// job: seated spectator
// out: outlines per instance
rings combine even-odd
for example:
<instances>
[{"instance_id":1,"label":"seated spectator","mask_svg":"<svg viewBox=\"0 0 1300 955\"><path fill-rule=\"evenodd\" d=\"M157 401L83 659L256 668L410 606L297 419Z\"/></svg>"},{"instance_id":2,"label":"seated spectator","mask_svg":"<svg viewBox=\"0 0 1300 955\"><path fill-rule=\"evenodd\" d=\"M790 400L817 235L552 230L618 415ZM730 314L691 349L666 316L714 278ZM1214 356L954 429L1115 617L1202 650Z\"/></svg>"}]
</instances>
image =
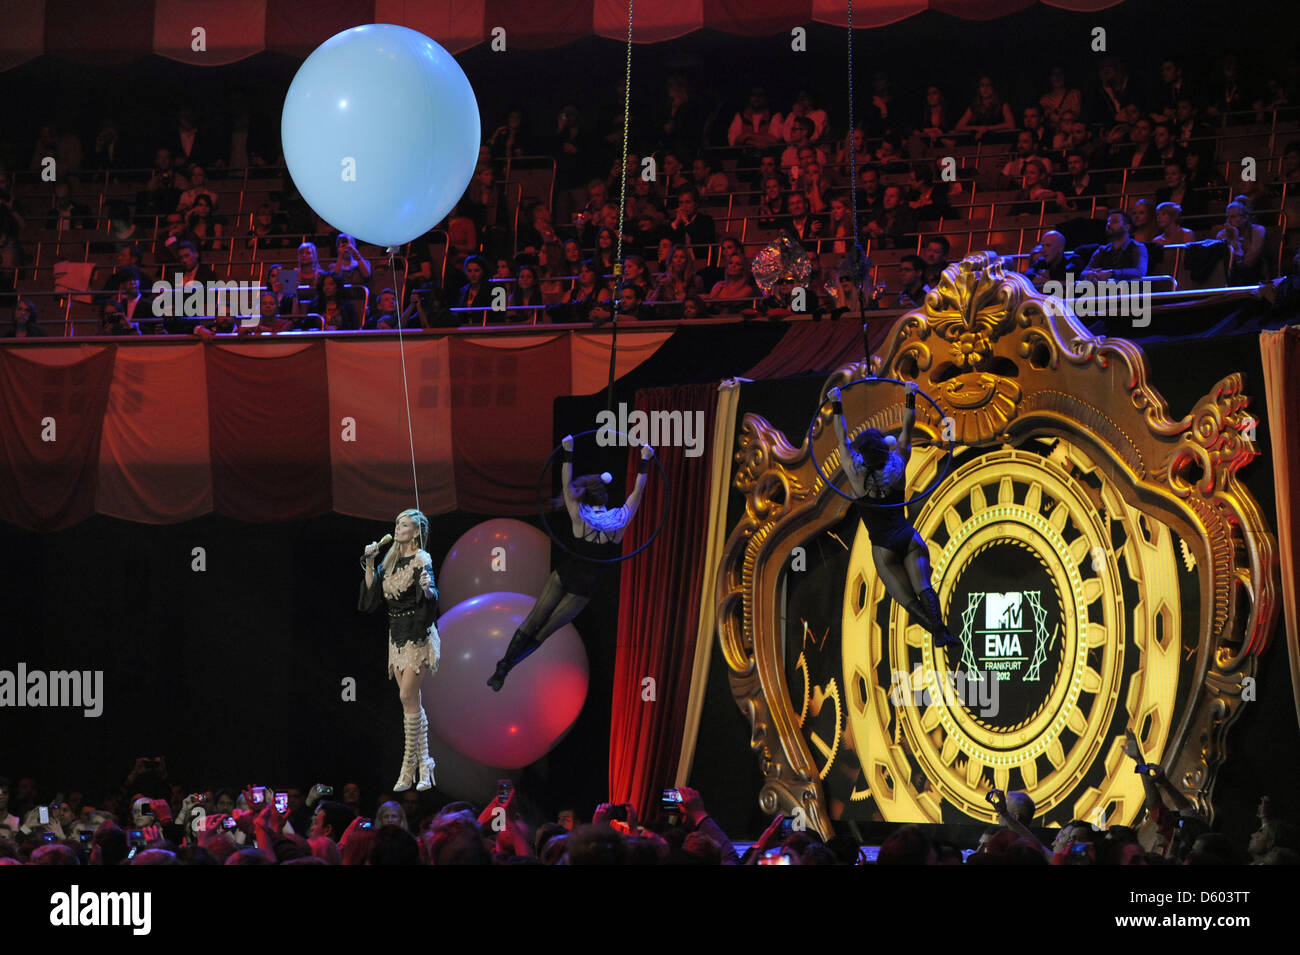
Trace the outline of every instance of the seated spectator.
<instances>
[{"instance_id":1,"label":"seated spectator","mask_svg":"<svg viewBox=\"0 0 1300 955\"><path fill-rule=\"evenodd\" d=\"M1211 140L1214 134L1211 127L1200 120L1195 103L1186 97L1180 97L1176 105L1172 123L1177 144L1188 153L1193 152L1204 153L1209 152L1212 158L1214 145Z\"/></svg>"},{"instance_id":2,"label":"seated spectator","mask_svg":"<svg viewBox=\"0 0 1300 955\"><path fill-rule=\"evenodd\" d=\"M811 215L808 210L806 197L800 192L792 192L788 198L789 216L781 225L782 229L791 232L800 243L808 247L819 238L824 230L825 225L821 218Z\"/></svg>"},{"instance_id":3,"label":"seated spectator","mask_svg":"<svg viewBox=\"0 0 1300 955\"><path fill-rule=\"evenodd\" d=\"M298 289L289 290L292 294L301 296L302 292L311 290L315 288L323 272L319 259L318 249L314 242L304 241L298 248Z\"/></svg>"},{"instance_id":4,"label":"seated spectator","mask_svg":"<svg viewBox=\"0 0 1300 955\"><path fill-rule=\"evenodd\" d=\"M1162 245L1171 244L1184 244L1192 242L1195 238L1192 230L1181 226L1182 210L1176 202L1163 201L1156 208L1155 214L1158 231L1152 241Z\"/></svg>"},{"instance_id":5,"label":"seated spectator","mask_svg":"<svg viewBox=\"0 0 1300 955\"><path fill-rule=\"evenodd\" d=\"M563 320L575 323L599 319L592 312L598 305L612 301L612 295L602 278L595 263L590 259L584 260L578 271L578 279L562 298ZM607 319L613 316L611 311L605 310L603 317ZM642 278L644 278L644 260L641 260ZM629 276L628 282L636 284Z\"/></svg>"},{"instance_id":6,"label":"seated spectator","mask_svg":"<svg viewBox=\"0 0 1300 955\"><path fill-rule=\"evenodd\" d=\"M379 292L371 306L363 328L374 330L396 330L400 321L398 311L397 294L394 288L385 288Z\"/></svg>"},{"instance_id":7,"label":"seated spectator","mask_svg":"<svg viewBox=\"0 0 1300 955\"><path fill-rule=\"evenodd\" d=\"M538 251L546 242L559 242L553 223L551 209L542 202L533 202L527 209L526 217L521 217L521 222L517 232L517 243L520 251Z\"/></svg>"},{"instance_id":8,"label":"seated spectator","mask_svg":"<svg viewBox=\"0 0 1300 955\"><path fill-rule=\"evenodd\" d=\"M809 142L818 143L824 139L828 121L826 112L816 106L812 94L806 89L800 89L790 110L786 115L782 138L789 143L794 143L796 139L795 128L800 117L811 121L813 126L809 136Z\"/></svg>"},{"instance_id":9,"label":"seated spectator","mask_svg":"<svg viewBox=\"0 0 1300 955\"><path fill-rule=\"evenodd\" d=\"M1188 185L1185 171L1182 164L1168 164L1164 170L1164 178L1165 186L1156 190L1156 202L1177 204L1183 214L1194 217L1200 215L1204 210L1200 198Z\"/></svg>"},{"instance_id":10,"label":"seated spectator","mask_svg":"<svg viewBox=\"0 0 1300 955\"><path fill-rule=\"evenodd\" d=\"M940 142L951 130L951 119L943 92L938 86L930 85L926 92L925 103L913 132L914 136L921 138L928 146L933 146Z\"/></svg>"},{"instance_id":11,"label":"seated spectator","mask_svg":"<svg viewBox=\"0 0 1300 955\"><path fill-rule=\"evenodd\" d=\"M354 285L367 285L372 277L372 269L368 260L358 251L354 238L346 233L340 233L336 238L336 260L333 271L344 283Z\"/></svg>"},{"instance_id":12,"label":"seated spectator","mask_svg":"<svg viewBox=\"0 0 1300 955\"><path fill-rule=\"evenodd\" d=\"M713 312L709 305L699 295L690 295L682 304L682 319L689 320L711 317Z\"/></svg>"},{"instance_id":13,"label":"seated spectator","mask_svg":"<svg viewBox=\"0 0 1300 955\"><path fill-rule=\"evenodd\" d=\"M1040 246L1035 249L1025 276L1041 291L1046 282L1053 281L1065 284L1068 270L1067 258L1065 254L1066 240L1063 234L1054 230L1050 230L1043 235Z\"/></svg>"},{"instance_id":14,"label":"seated spectator","mask_svg":"<svg viewBox=\"0 0 1300 955\"><path fill-rule=\"evenodd\" d=\"M1172 123L1162 122L1155 125L1152 135L1152 143L1158 157L1158 164L1163 167L1171 165L1183 166L1188 151L1178 144Z\"/></svg>"},{"instance_id":15,"label":"seated spectator","mask_svg":"<svg viewBox=\"0 0 1300 955\"><path fill-rule=\"evenodd\" d=\"M664 153L660 166L662 193L665 199L669 201L670 206L675 205L676 195L679 190L691 184L685 169L676 153L670 151Z\"/></svg>"},{"instance_id":16,"label":"seated spectator","mask_svg":"<svg viewBox=\"0 0 1300 955\"><path fill-rule=\"evenodd\" d=\"M1052 169L1052 161L1040 153L1038 144L1029 131L1021 130L1017 135L1015 154L1011 160L1003 166L1001 172L1004 182L1018 182L1023 179L1028 165L1033 162L1038 162L1043 168L1044 174L1050 176Z\"/></svg>"},{"instance_id":17,"label":"seated spectator","mask_svg":"<svg viewBox=\"0 0 1300 955\"><path fill-rule=\"evenodd\" d=\"M999 96L991 78L983 75L979 80L976 94L967 108L959 118L954 128L955 131L972 133L976 141L980 142L990 133L1008 132L1015 128L1014 119L1011 109Z\"/></svg>"},{"instance_id":18,"label":"seated spectator","mask_svg":"<svg viewBox=\"0 0 1300 955\"><path fill-rule=\"evenodd\" d=\"M199 194L186 217L186 231L198 241L203 249L220 249L222 245L220 240L224 233L224 222L213 214L212 202L206 194Z\"/></svg>"},{"instance_id":19,"label":"seated spectator","mask_svg":"<svg viewBox=\"0 0 1300 955\"><path fill-rule=\"evenodd\" d=\"M575 279L569 278L566 269L567 265L561 245L557 242L547 242L538 251L538 268L541 281L540 286L543 303L549 306L560 302L565 292L572 288Z\"/></svg>"},{"instance_id":20,"label":"seated spectator","mask_svg":"<svg viewBox=\"0 0 1300 955\"><path fill-rule=\"evenodd\" d=\"M1137 199L1132 205L1130 214L1133 222L1132 231L1132 236L1137 242L1153 242L1157 228L1154 212L1154 203L1147 199Z\"/></svg>"},{"instance_id":21,"label":"seated spectator","mask_svg":"<svg viewBox=\"0 0 1300 955\"><path fill-rule=\"evenodd\" d=\"M206 283L216 281L216 274L212 268L202 263L200 251L194 243L186 241L175 244L175 257L179 270L163 267L163 279L174 285L188 285L192 283Z\"/></svg>"},{"instance_id":22,"label":"seated spectator","mask_svg":"<svg viewBox=\"0 0 1300 955\"><path fill-rule=\"evenodd\" d=\"M856 191L856 204L859 217L866 221L870 221L880 209L883 204L883 193L879 182L880 171L872 165L860 168L858 179L858 187Z\"/></svg>"},{"instance_id":23,"label":"seated spectator","mask_svg":"<svg viewBox=\"0 0 1300 955\"><path fill-rule=\"evenodd\" d=\"M1132 169L1131 178L1149 180L1158 177L1157 168L1162 169L1164 164L1159 150L1153 141L1153 124L1149 118L1143 116L1134 125L1129 137L1128 147L1117 147L1112 155L1114 164Z\"/></svg>"},{"instance_id":24,"label":"seated spectator","mask_svg":"<svg viewBox=\"0 0 1300 955\"><path fill-rule=\"evenodd\" d=\"M70 192L70 186L67 180L57 180L54 185L54 193L50 210L47 216L46 228L60 231L81 230L93 227L92 213L89 207L72 199Z\"/></svg>"},{"instance_id":25,"label":"seated spectator","mask_svg":"<svg viewBox=\"0 0 1300 955\"><path fill-rule=\"evenodd\" d=\"M186 243L198 247L199 239L190 232L183 215L178 212L172 212L167 214L160 224L162 230L155 240L156 259L158 263L164 267L161 271L166 272L166 265L178 261L180 244Z\"/></svg>"},{"instance_id":26,"label":"seated spectator","mask_svg":"<svg viewBox=\"0 0 1300 955\"><path fill-rule=\"evenodd\" d=\"M642 218L649 218L654 226L662 225L666 218L662 206L654 195L652 183L637 175L632 181L631 193L625 204L625 221L635 223Z\"/></svg>"},{"instance_id":27,"label":"seated spectator","mask_svg":"<svg viewBox=\"0 0 1300 955\"><path fill-rule=\"evenodd\" d=\"M1047 127L1042 107L1037 104L1031 104L1023 109L1021 127L1022 131L1029 133L1033 140L1035 151L1041 155L1045 155L1052 150L1052 138L1049 128Z\"/></svg>"},{"instance_id":28,"label":"seated spectator","mask_svg":"<svg viewBox=\"0 0 1300 955\"><path fill-rule=\"evenodd\" d=\"M293 319L280 314L280 297L274 291L266 290L259 297L259 320L257 325L249 326L241 326L240 335L277 334L295 329L295 323Z\"/></svg>"},{"instance_id":29,"label":"seated spectator","mask_svg":"<svg viewBox=\"0 0 1300 955\"><path fill-rule=\"evenodd\" d=\"M646 260L641 255L636 254L625 257L623 264L622 277L623 282L637 285L642 289L644 294L648 295L652 287ZM600 277L593 264L593 272L599 281ZM724 239L724 248L728 239Z\"/></svg>"},{"instance_id":30,"label":"seated spectator","mask_svg":"<svg viewBox=\"0 0 1300 955\"><path fill-rule=\"evenodd\" d=\"M675 244L695 249L711 245L716 241L716 228L713 218L705 213L698 211L699 193L694 187L687 187L678 191L678 203L676 212L669 224L670 236Z\"/></svg>"},{"instance_id":31,"label":"seated spectator","mask_svg":"<svg viewBox=\"0 0 1300 955\"><path fill-rule=\"evenodd\" d=\"M617 245L617 233L615 229L602 226L597 232L593 257L602 275L608 276L613 274L618 252Z\"/></svg>"},{"instance_id":32,"label":"seated spectator","mask_svg":"<svg viewBox=\"0 0 1300 955\"><path fill-rule=\"evenodd\" d=\"M897 138L891 135L883 138L875 153L875 161L885 174L905 173L908 169L901 143Z\"/></svg>"},{"instance_id":33,"label":"seated spectator","mask_svg":"<svg viewBox=\"0 0 1300 955\"><path fill-rule=\"evenodd\" d=\"M1059 129L1065 112L1071 113L1077 117L1082 108L1082 98L1079 90L1071 88L1067 85L1064 68L1054 65L1049 73L1049 90L1039 98L1039 103L1043 110L1047 125L1054 129Z\"/></svg>"},{"instance_id":34,"label":"seated spectator","mask_svg":"<svg viewBox=\"0 0 1300 955\"><path fill-rule=\"evenodd\" d=\"M635 285L625 284L620 287L617 308L618 315L625 321L632 320L665 320L675 317L672 309L657 309L645 308L644 304L647 300L642 295L640 287ZM597 314L594 309L593 317Z\"/></svg>"},{"instance_id":35,"label":"seated spectator","mask_svg":"<svg viewBox=\"0 0 1300 955\"><path fill-rule=\"evenodd\" d=\"M1013 215L1038 215L1040 211L1050 214L1060 211L1056 193L1047 181L1045 168L1035 159L1027 165L1020 189L1016 192L1015 201L1010 210Z\"/></svg>"},{"instance_id":36,"label":"seated spectator","mask_svg":"<svg viewBox=\"0 0 1300 955\"><path fill-rule=\"evenodd\" d=\"M189 178L190 188L186 189L180 196L176 208L178 212L187 213L194 205L199 195L207 196L210 207L216 207L218 200L217 193L207 186L206 175L202 167L196 165L189 168Z\"/></svg>"},{"instance_id":37,"label":"seated spectator","mask_svg":"<svg viewBox=\"0 0 1300 955\"><path fill-rule=\"evenodd\" d=\"M720 170L715 169L712 161L705 153L693 159L692 170L693 184L702 197L726 195L730 190L730 182L726 173Z\"/></svg>"},{"instance_id":38,"label":"seated spectator","mask_svg":"<svg viewBox=\"0 0 1300 955\"><path fill-rule=\"evenodd\" d=\"M781 181L773 176L763 182L763 196L758 208L760 229L777 229L789 211L786 196L783 192Z\"/></svg>"},{"instance_id":39,"label":"seated spectator","mask_svg":"<svg viewBox=\"0 0 1300 955\"><path fill-rule=\"evenodd\" d=\"M738 253L734 253L727 257L724 278L713 286L709 294L711 299L726 299L743 300L743 304L734 309L723 308L723 310L735 310L752 304L751 300L758 296L757 288L744 256Z\"/></svg>"},{"instance_id":40,"label":"seated spectator","mask_svg":"<svg viewBox=\"0 0 1300 955\"><path fill-rule=\"evenodd\" d=\"M678 244L673 246L664 270L647 301L654 303L683 302L690 294L702 294L702 282L695 272L695 260L684 246Z\"/></svg>"},{"instance_id":41,"label":"seated spectator","mask_svg":"<svg viewBox=\"0 0 1300 955\"><path fill-rule=\"evenodd\" d=\"M826 164L826 156L822 148L813 146L813 138L815 127L813 120L805 116L797 116L788 121L787 128L790 132L788 142L790 143L781 154L780 165L782 172L789 178L793 178L791 170L799 164L799 151L807 146L815 149L814 159L823 166Z\"/></svg>"},{"instance_id":42,"label":"seated spectator","mask_svg":"<svg viewBox=\"0 0 1300 955\"><path fill-rule=\"evenodd\" d=\"M748 177L747 183L754 192L762 193L764 184L768 178L776 178L782 190L786 189L788 184L778 165L777 156L770 153L762 155L759 159L757 170Z\"/></svg>"},{"instance_id":43,"label":"seated spectator","mask_svg":"<svg viewBox=\"0 0 1300 955\"><path fill-rule=\"evenodd\" d=\"M917 221L927 223L953 218L953 210L949 204L947 183L935 184L933 169L929 163L923 163L912 167L909 172L908 191L908 206L914 211Z\"/></svg>"},{"instance_id":44,"label":"seated spectator","mask_svg":"<svg viewBox=\"0 0 1300 955\"><path fill-rule=\"evenodd\" d=\"M542 309L543 304L537 266L526 263L519 267L515 282L508 301L509 309L506 313L506 321L514 323L536 323L545 319L545 314Z\"/></svg>"},{"instance_id":45,"label":"seated spectator","mask_svg":"<svg viewBox=\"0 0 1300 955\"><path fill-rule=\"evenodd\" d=\"M880 210L876 214L867 224L866 231L876 243L885 248L896 248L903 243L903 236L917 232L915 216L903 200L902 186L890 185L885 188Z\"/></svg>"},{"instance_id":46,"label":"seated spectator","mask_svg":"<svg viewBox=\"0 0 1300 955\"><path fill-rule=\"evenodd\" d=\"M1251 94L1239 79L1236 55L1229 53L1224 56L1219 79L1211 84L1207 98L1207 113L1217 125L1249 123L1252 118L1247 115L1240 115L1242 111L1249 110L1252 100ZM1235 116L1228 116L1232 113L1239 113Z\"/></svg>"},{"instance_id":47,"label":"seated spectator","mask_svg":"<svg viewBox=\"0 0 1300 955\"><path fill-rule=\"evenodd\" d=\"M941 234L933 234L925 238L920 254L925 264L923 279L931 288L937 285L941 274L948 265L948 258L951 248L950 241Z\"/></svg>"},{"instance_id":48,"label":"seated spectator","mask_svg":"<svg viewBox=\"0 0 1300 955\"><path fill-rule=\"evenodd\" d=\"M188 179L174 168L171 149L161 148L156 151L151 177L145 188L137 195L136 206L137 214L146 216L163 215L177 209L182 193L190 187Z\"/></svg>"},{"instance_id":49,"label":"seated spectator","mask_svg":"<svg viewBox=\"0 0 1300 955\"><path fill-rule=\"evenodd\" d=\"M809 159L806 163L801 163L801 169L803 174L799 180L798 185L806 199L809 211L815 215L821 215L827 210L829 203L830 185L823 175L822 167L814 160Z\"/></svg>"},{"instance_id":50,"label":"seated spectator","mask_svg":"<svg viewBox=\"0 0 1300 955\"><path fill-rule=\"evenodd\" d=\"M281 234L285 228L279 221L270 203L261 203L253 215L252 226L246 236L245 247L251 252L258 250L275 250L288 248L292 241L286 236Z\"/></svg>"},{"instance_id":51,"label":"seated spectator","mask_svg":"<svg viewBox=\"0 0 1300 955\"><path fill-rule=\"evenodd\" d=\"M768 103L763 87L756 86L751 89L744 109L735 113L728 130L728 144L733 147L762 150L771 147L784 138L784 122L780 114L774 115Z\"/></svg>"},{"instance_id":52,"label":"seated spectator","mask_svg":"<svg viewBox=\"0 0 1300 955\"><path fill-rule=\"evenodd\" d=\"M491 287L486 275L486 262L478 255L471 255L464 260L463 268L468 281L458 292L457 307L489 307L491 303ZM467 317L466 322L476 321L482 316L475 315Z\"/></svg>"},{"instance_id":53,"label":"seated spectator","mask_svg":"<svg viewBox=\"0 0 1300 955\"><path fill-rule=\"evenodd\" d=\"M1216 239L1227 242L1233 256L1228 278L1230 284L1239 285L1257 284L1265 278L1265 262L1263 254L1265 245L1265 227L1254 223L1251 209L1245 203L1233 200L1225 209L1225 224L1216 234Z\"/></svg>"},{"instance_id":54,"label":"seated spectator","mask_svg":"<svg viewBox=\"0 0 1300 955\"><path fill-rule=\"evenodd\" d=\"M325 272L320 275L310 311L319 314L323 319L326 330L358 330L361 326L361 319L354 301L348 296L344 284L338 275L332 272Z\"/></svg>"},{"instance_id":55,"label":"seated spectator","mask_svg":"<svg viewBox=\"0 0 1300 955\"><path fill-rule=\"evenodd\" d=\"M834 196L830 203L830 215L824 230L823 246L836 256L846 256L855 246L857 239L853 226L851 210L847 196Z\"/></svg>"},{"instance_id":56,"label":"seated spectator","mask_svg":"<svg viewBox=\"0 0 1300 955\"><path fill-rule=\"evenodd\" d=\"M37 306L32 299L22 298L16 302L11 326L0 332L0 337L9 338L44 337L45 335L38 322ZM0 779L0 789L5 790L5 800L7 803L8 787L7 781ZM0 823L4 823L3 812L0 812ZM16 820L13 828L17 828ZM0 804L0 809L5 808Z\"/></svg>"},{"instance_id":57,"label":"seated spectator","mask_svg":"<svg viewBox=\"0 0 1300 955\"><path fill-rule=\"evenodd\" d=\"M1066 153L1066 174L1059 178L1056 185L1057 201L1060 206L1071 211L1091 215L1095 198L1103 194L1105 189L1104 184L1088 170L1088 158L1082 150L1072 149Z\"/></svg>"},{"instance_id":58,"label":"seated spectator","mask_svg":"<svg viewBox=\"0 0 1300 955\"><path fill-rule=\"evenodd\" d=\"M1132 280L1143 278L1147 272L1147 254L1145 246L1131 237L1134 222L1129 214L1121 210L1111 210L1106 221L1106 236L1109 241L1096 250L1084 270L1082 278L1091 281L1103 279Z\"/></svg>"},{"instance_id":59,"label":"seated spectator","mask_svg":"<svg viewBox=\"0 0 1300 955\"><path fill-rule=\"evenodd\" d=\"M849 182L849 175L850 159L859 168L871 162L873 153L866 144L866 136L864 128L860 124L855 126L850 137L838 148L835 158L835 164L839 169L839 174L836 178L837 182L845 183Z\"/></svg>"},{"instance_id":60,"label":"seated spectator","mask_svg":"<svg viewBox=\"0 0 1300 955\"><path fill-rule=\"evenodd\" d=\"M929 290L924 281L925 261L919 256L912 253L903 257L898 266L901 291L895 306L903 310L922 306Z\"/></svg>"},{"instance_id":61,"label":"seated spectator","mask_svg":"<svg viewBox=\"0 0 1300 955\"><path fill-rule=\"evenodd\" d=\"M122 310L127 320L133 322L141 322L150 327L157 325L158 321L152 311L152 298L144 295L142 291L143 277L139 271L129 267L116 273L119 277L119 284L115 299Z\"/></svg>"}]
</instances>

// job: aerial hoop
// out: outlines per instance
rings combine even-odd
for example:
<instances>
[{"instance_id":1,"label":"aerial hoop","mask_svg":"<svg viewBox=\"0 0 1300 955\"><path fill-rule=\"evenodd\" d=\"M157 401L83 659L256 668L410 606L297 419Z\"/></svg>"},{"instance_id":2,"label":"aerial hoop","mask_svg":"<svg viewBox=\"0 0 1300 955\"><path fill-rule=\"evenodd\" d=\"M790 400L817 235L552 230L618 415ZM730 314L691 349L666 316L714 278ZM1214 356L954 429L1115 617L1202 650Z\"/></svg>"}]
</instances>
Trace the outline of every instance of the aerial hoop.
<instances>
[{"instance_id":1,"label":"aerial hoop","mask_svg":"<svg viewBox=\"0 0 1300 955\"><path fill-rule=\"evenodd\" d=\"M545 480L556 454L562 450L563 446L559 444L546 459L538 481L538 493L539 515L544 530L557 545L571 556L590 563L605 564L617 564L632 558L648 547L660 534L665 524L670 502L670 490L665 471L657 453L651 457L660 473L664 496L659 523L647 540L631 552L616 558L601 559L588 557L577 553L563 542L551 529L546 517L548 496L543 489ZM625 433L607 428L599 428L582 432L573 436L576 444L577 439L600 432L617 434L623 437L628 447L633 447L632 442Z\"/></svg>"},{"instance_id":2,"label":"aerial hoop","mask_svg":"<svg viewBox=\"0 0 1300 955\"><path fill-rule=\"evenodd\" d=\"M950 442L947 449L947 458L942 470L934 479L926 490L902 502L894 504L871 504L870 506L882 508L895 507L905 507L926 497L933 492L947 475L951 468L953 460L953 450ZM823 471L816 457L813 433L820 412L820 407L808 429L808 436L810 455L818 474L833 491L853 503L859 500L842 491ZM907 383L898 379L874 377L870 376L854 380L841 387L841 392L855 385L886 382L900 385L905 387ZM929 401L939 415L940 419L944 418L943 410L932 397L918 388L917 393ZM841 462L841 469L848 463Z\"/></svg>"}]
</instances>

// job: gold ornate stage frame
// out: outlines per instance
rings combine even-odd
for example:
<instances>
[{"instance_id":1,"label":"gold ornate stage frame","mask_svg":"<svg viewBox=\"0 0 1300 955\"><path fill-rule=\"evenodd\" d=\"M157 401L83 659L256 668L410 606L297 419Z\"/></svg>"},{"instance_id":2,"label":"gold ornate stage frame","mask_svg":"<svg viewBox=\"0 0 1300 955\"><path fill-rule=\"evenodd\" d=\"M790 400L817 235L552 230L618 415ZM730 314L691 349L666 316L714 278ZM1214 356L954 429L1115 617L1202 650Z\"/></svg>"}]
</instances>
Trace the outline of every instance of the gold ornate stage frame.
<instances>
[{"instance_id":1,"label":"gold ornate stage frame","mask_svg":"<svg viewBox=\"0 0 1300 955\"><path fill-rule=\"evenodd\" d=\"M963 647L935 654L928 634L886 596L862 532L851 546L841 615L842 653L830 680L812 686L804 656L790 667L783 615L792 551L836 526L851 507L816 471L845 488L827 400L798 448L759 416L746 414L739 437L734 487L746 496L746 514L729 535L717 581L719 635L736 701L748 718L765 780L759 798L765 812L802 810L809 824L826 834L846 803L828 807L826 781L846 747L858 758L847 803L871 800L871 813L887 821L939 822L944 801L974 820L993 821L989 788L1025 789L1037 803L1039 819L1085 818L1108 825L1134 823L1143 803L1143 785L1121 750L1124 728L1136 731L1144 753L1212 819L1215 774L1226 755L1225 737L1246 699L1278 612L1276 541L1236 472L1257 454L1241 374L1223 376L1183 418L1170 418L1164 399L1149 385L1146 358L1134 343L1089 334L1060 300L1044 296L988 252L949 266L922 308L900 318L880 356L839 370L823 386L843 385L867 375L914 381L944 409L942 418L924 400L917 403L916 446L908 468L909 495L929 486L946 463L945 428L955 448L952 469L911 516L930 550L939 602ZM1014 722L986 718L979 709L938 695L935 673L997 668L1024 706ZM900 386L848 387L842 397L849 431L899 428L904 411ZM968 581L1014 565L1024 573L1024 593L980 593ZM912 706L890 693L891 673L936 690ZM1022 600L1029 612L1012 611L980 630L981 617Z\"/></svg>"}]
</instances>

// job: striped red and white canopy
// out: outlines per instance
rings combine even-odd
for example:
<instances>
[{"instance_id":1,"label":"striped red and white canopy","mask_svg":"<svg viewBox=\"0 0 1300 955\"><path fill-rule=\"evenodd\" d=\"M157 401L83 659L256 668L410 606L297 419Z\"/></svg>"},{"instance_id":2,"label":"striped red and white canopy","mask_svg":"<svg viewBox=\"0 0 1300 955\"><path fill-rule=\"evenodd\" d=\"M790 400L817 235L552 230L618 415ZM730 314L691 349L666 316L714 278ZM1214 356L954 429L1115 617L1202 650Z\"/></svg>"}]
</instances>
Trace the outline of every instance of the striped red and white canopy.
<instances>
[{"instance_id":1,"label":"striped red and white canopy","mask_svg":"<svg viewBox=\"0 0 1300 955\"><path fill-rule=\"evenodd\" d=\"M112 3L81 0L5 0L0 37L0 70L10 69L48 53L82 63L107 65L155 54L195 65L225 65L267 50L303 58L329 37L351 27L372 22L395 23L422 31L455 54L492 40L495 28L504 28L507 48L540 49L556 47L592 35L621 40L627 35L627 0L446 0L431 3L412 0L116 0ZM643 43L664 42L705 28L741 35L770 35L815 22L844 26L847 21L847 0L640 0L635 5L634 40ZM887 25L929 10L971 20L994 19L1041 3L1061 9L1089 12L1117 5L1123 0L854 0L854 27L865 29Z\"/></svg>"}]
</instances>

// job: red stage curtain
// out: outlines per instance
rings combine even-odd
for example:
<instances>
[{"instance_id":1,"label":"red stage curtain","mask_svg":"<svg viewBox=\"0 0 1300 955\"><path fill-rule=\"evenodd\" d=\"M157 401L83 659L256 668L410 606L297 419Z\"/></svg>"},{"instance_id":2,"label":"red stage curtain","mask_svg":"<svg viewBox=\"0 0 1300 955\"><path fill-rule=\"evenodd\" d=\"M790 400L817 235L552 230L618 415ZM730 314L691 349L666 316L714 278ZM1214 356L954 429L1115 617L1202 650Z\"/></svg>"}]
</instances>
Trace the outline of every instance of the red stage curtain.
<instances>
[{"instance_id":1,"label":"red stage curtain","mask_svg":"<svg viewBox=\"0 0 1300 955\"><path fill-rule=\"evenodd\" d=\"M590 35L592 31L593 13L593 0L548 0L544 3L521 4L513 0L486 0L484 25L490 41L492 28L500 26L506 30L507 49L547 49L561 46ZM624 5L624 22L626 25L626 5Z\"/></svg>"},{"instance_id":2,"label":"red stage curtain","mask_svg":"<svg viewBox=\"0 0 1300 955\"><path fill-rule=\"evenodd\" d=\"M303 345L206 347L214 511L247 522L295 520L327 513L331 508L331 476L329 403L324 342Z\"/></svg>"},{"instance_id":3,"label":"red stage curtain","mask_svg":"<svg viewBox=\"0 0 1300 955\"><path fill-rule=\"evenodd\" d=\"M864 360L862 325L856 320L826 322L803 322L792 325L774 349L741 377L756 380L780 378L816 372L829 372L851 362ZM886 336L892 323L876 322L868 325L873 353Z\"/></svg>"},{"instance_id":4,"label":"red stage curtain","mask_svg":"<svg viewBox=\"0 0 1300 955\"><path fill-rule=\"evenodd\" d=\"M80 522L94 514L95 486L103 419L113 370L115 348L103 347L72 350L34 350L26 356L20 349L0 349L0 519L29 530L56 531Z\"/></svg>"},{"instance_id":5,"label":"red stage curtain","mask_svg":"<svg viewBox=\"0 0 1300 955\"><path fill-rule=\"evenodd\" d=\"M87 3L82 0L46 0L44 14L45 38L45 52L67 58L77 63L108 65L139 59L151 53L154 28L154 5L152 0L123 0L113 3ZM86 143L88 159L92 143Z\"/></svg>"},{"instance_id":6,"label":"red stage curtain","mask_svg":"<svg viewBox=\"0 0 1300 955\"><path fill-rule=\"evenodd\" d=\"M812 20L812 0L703 0L705 27L735 34L754 36L762 36L780 33L789 33L794 27L806 24Z\"/></svg>"},{"instance_id":7,"label":"red stage curtain","mask_svg":"<svg viewBox=\"0 0 1300 955\"><path fill-rule=\"evenodd\" d=\"M99 459L96 512L121 519L152 524L178 523L212 512L212 477L209 452L208 399L204 353L202 347L136 344L118 348L103 426L103 436Z\"/></svg>"},{"instance_id":8,"label":"red stage curtain","mask_svg":"<svg viewBox=\"0 0 1300 955\"><path fill-rule=\"evenodd\" d=\"M452 443L457 501L460 510L501 516L535 514L537 509L537 484L541 464L553 450L551 428L553 403L556 397L569 394L571 378L571 348L567 337L558 335L540 344L518 348L498 347L452 338L450 360L453 427Z\"/></svg>"},{"instance_id":9,"label":"red stage curtain","mask_svg":"<svg viewBox=\"0 0 1300 955\"><path fill-rule=\"evenodd\" d=\"M649 548L622 564L618 640L613 689L610 741L609 795L612 802L631 802L645 817L660 789L675 780L694 661L694 640L698 626L709 504L710 469L709 452L717 402L717 383L639 390L634 404L637 410L703 412L703 455L689 459L681 447L656 447L672 492L663 532ZM655 485L661 478L653 464L643 503L626 534L625 552L645 541L661 520L663 499ZM644 679L654 679L655 701L643 700ZM637 456L629 464L628 482L635 479Z\"/></svg>"},{"instance_id":10,"label":"red stage curtain","mask_svg":"<svg viewBox=\"0 0 1300 955\"><path fill-rule=\"evenodd\" d=\"M267 0L155 0L153 45L157 54L192 65L209 66L229 64L259 53L265 48L267 9ZM193 29L201 26L205 32L205 50L193 50Z\"/></svg>"},{"instance_id":11,"label":"red stage curtain","mask_svg":"<svg viewBox=\"0 0 1300 955\"><path fill-rule=\"evenodd\" d=\"M266 47L272 51L305 58L326 40L338 33L356 26L376 22L374 16L376 4L371 0L267 0L266 23Z\"/></svg>"}]
</instances>

